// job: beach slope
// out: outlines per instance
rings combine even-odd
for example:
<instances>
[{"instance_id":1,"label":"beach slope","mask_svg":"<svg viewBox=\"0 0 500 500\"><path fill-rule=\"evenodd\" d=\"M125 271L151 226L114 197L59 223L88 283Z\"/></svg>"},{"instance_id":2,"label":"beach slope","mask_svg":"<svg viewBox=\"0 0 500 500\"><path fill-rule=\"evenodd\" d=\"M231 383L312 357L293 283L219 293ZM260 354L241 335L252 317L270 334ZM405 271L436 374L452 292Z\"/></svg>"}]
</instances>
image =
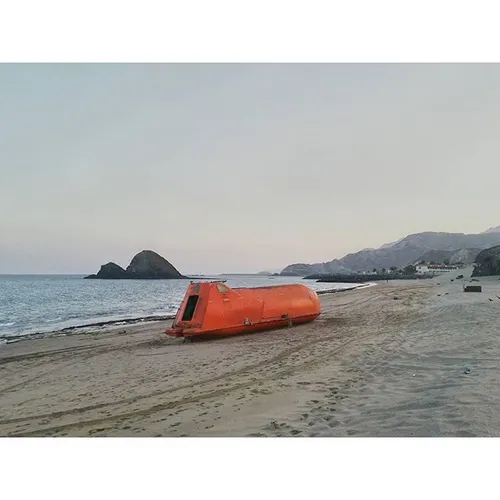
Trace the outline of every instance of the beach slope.
<instances>
[{"instance_id":1,"label":"beach slope","mask_svg":"<svg viewBox=\"0 0 500 500\"><path fill-rule=\"evenodd\" d=\"M191 343L169 338L163 333L170 322L136 325L97 334L83 334L21 342L0 348L0 436L279 436L500 435L500 391L498 381L498 342L492 331L500 312L499 281L483 284L483 294L463 294L461 283L444 278L443 284L434 279L423 282L398 282L321 296L323 315L311 324L269 332Z\"/></svg>"}]
</instances>

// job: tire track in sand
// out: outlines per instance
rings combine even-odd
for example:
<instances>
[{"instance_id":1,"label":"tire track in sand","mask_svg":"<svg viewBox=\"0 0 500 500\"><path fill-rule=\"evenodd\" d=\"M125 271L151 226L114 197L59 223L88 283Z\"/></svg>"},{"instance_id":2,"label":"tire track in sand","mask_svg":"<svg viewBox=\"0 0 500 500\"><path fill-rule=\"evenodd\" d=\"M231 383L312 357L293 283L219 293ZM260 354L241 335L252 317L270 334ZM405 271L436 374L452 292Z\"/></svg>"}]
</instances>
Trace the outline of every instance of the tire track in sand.
<instances>
[{"instance_id":1,"label":"tire track in sand","mask_svg":"<svg viewBox=\"0 0 500 500\"><path fill-rule=\"evenodd\" d=\"M51 435L66 430L75 430L96 425L100 425L142 416L148 416L158 412L178 407L183 405L197 403L228 394L234 391L250 387L257 382L253 379L219 389L209 390L193 396L165 402L139 409L114 415L53 426L34 430L9 433L8 437L22 437ZM316 357L312 360L290 366L268 374L263 378L259 378L260 382L270 380L274 381L293 372L298 372L304 369L309 369L313 366L321 364L327 359L341 351L354 342L362 340L368 334L362 337L351 337L333 349L326 350L324 354ZM253 365L252 369L269 365L307 348L329 340L322 337L281 354L264 362ZM7 421L1 421L0 424L15 423L33 419L54 418L67 415L71 411L64 411L51 414L40 415ZM194 387L205 386L220 379L222 377L215 377L204 382L190 384L185 387ZM246 368L225 374L222 378L226 379L246 371L251 374L250 366ZM163 394L180 390L180 386L173 391L164 391ZM123 400L117 403L123 403Z\"/></svg>"},{"instance_id":2,"label":"tire track in sand","mask_svg":"<svg viewBox=\"0 0 500 500\"><path fill-rule=\"evenodd\" d=\"M103 403L49 413L11 419L1 420L0 424L5 425L26 422L39 419L56 419L71 415L80 415L93 410L135 403L149 398L173 394L181 390L207 388L201 393L175 399L117 414L45 427L40 429L28 430L8 433L9 436L37 436L54 434L64 430L75 430L102 424L143 416L148 416L157 412L175 408L179 406L196 403L225 395L234 391L250 387L256 383L255 378L221 388L210 388L211 384L243 374L252 375L255 370L268 367L269 369L263 378L259 377L259 382L274 381L293 372L299 372L320 364L347 347L355 341L360 342L372 334L367 332L364 336L355 335L343 341L332 348L321 349L323 354L307 358L303 363L294 363L281 369L278 363L293 355L302 352L305 357L305 350L310 349L323 342L332 342L332 332L330 328L321 332L324 326L316 328L314 334L320 332L320 336L287 349L272 357L257 363L204 380L181 385L170 389L154 391L150 393L108 403ZM380 299L380 294L374 294L347 304L333 304L329 309L335 313L341 306L344 311L376 299ZM334 331L348 324L334 325L337 318L324 318L323 325L325 321L337 327Z\"/></svg>"},{"instance_id":3,"label":"tire track in sand","mask_svg":"<svg viewBox=\"0 0 500 500\"><path fill-rule=\"evenodd\" d=\"M84 406L50 413L33 415L11 419L0 420L0 425L6 425L33 420L49 418L59 418L63 416L81 414L89 411L98 410L125 404L132 404L142 400L167 394L178 391L202 386L225 379L230 376L238 375L264 367L268 364L276 362L309 346L323 340L317 339L313 340L288 349L275 356L252 365L247 365L239 370L222 374L202 381L185 384L165 390L157 390L130 398ZM87 346L72 347L49 352L35 353L32 357L36 358L52 354L74 354L72 358L77 356L81 350L100 350L84 357L84 360L116 350L126 350L126 346L111 347ZM20 388L42 377L60 369L60 366L42 374L0 390L0 395L15 389ZM342 307L342 310L350 309L374 300L377 296L371 296L335 306L335 311ZM12 357L19 359L30 359L33 355L29 354ZM151 345L152 340L131 346L135 349L143 344ZM317 320L320 321L338 320L338 318L327 318ZM161 342L156 346L165 346ZM72 363L68 362L64 366Z\"/></svg>"}]
</instances>

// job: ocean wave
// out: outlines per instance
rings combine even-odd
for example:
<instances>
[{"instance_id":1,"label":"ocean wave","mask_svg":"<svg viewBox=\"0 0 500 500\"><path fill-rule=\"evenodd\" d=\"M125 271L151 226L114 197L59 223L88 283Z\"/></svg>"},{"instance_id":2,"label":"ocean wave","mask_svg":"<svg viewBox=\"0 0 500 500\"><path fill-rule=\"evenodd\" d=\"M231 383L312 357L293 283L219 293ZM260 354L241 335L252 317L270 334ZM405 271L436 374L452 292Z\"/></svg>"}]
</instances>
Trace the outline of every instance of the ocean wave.
<instances>
[{"instance_id":1,"label":"ocean wave","mask_svg":"<svg viewBox=\"0 0 500 500\"><path fill-rule=\"evenodd\" d=\"M7 327L15 325L15 322L10 322L8 323L0 323L0 328L3 327Z\"/></svg>"}]
</instances>

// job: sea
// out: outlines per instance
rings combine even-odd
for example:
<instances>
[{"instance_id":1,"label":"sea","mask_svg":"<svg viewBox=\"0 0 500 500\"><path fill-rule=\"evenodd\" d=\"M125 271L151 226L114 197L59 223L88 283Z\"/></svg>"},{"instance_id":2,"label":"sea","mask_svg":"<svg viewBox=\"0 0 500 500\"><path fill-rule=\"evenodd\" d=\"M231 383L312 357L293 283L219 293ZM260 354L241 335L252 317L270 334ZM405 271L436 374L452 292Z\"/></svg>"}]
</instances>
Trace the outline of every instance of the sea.
<instances>
[{"instance_id":1,"label":"sea","mask_svg":"<svg viewBox=\"0 0 500 500\"><path fill-rule=\"evenodd\" d=\"M83 275L0 275L0 343L4 343L17 339L42 336L63 331L77 331L83 328L102 328L102 323L120 324L120 322L133 320L146 321L157 318L174 317L189 284L190 280L85 280ZM271 277L263 275L222 275L218 276L204 276L195 280L225 280L230 287L244 287L267 286L292 283L302 283L317 291L352 288L353 284L321 283L294 277Z\"/></svg>"}]
</instances>

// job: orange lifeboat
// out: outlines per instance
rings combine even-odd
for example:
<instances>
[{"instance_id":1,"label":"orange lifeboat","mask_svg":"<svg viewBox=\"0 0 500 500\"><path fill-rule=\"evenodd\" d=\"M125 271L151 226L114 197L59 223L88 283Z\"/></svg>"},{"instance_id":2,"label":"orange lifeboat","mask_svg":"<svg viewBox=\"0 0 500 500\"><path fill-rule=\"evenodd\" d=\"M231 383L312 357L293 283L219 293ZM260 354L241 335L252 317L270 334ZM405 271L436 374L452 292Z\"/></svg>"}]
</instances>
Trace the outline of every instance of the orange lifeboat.
<instances>
[{"instance_id":1,"label":"orange lifeboat","mask_svg":"<svg viewBox=\"0 0 500 500\"><path fill-rule=\"evenodd\" d=\"M171 328L166 330L167 335L177 337L222 336L253 332L310 322L317 318L321 312L321 307L317 293L304 285L298 284L253 288L231 288L222 282L198 282L190 284Z\"/></svg>"}]
</instances>

